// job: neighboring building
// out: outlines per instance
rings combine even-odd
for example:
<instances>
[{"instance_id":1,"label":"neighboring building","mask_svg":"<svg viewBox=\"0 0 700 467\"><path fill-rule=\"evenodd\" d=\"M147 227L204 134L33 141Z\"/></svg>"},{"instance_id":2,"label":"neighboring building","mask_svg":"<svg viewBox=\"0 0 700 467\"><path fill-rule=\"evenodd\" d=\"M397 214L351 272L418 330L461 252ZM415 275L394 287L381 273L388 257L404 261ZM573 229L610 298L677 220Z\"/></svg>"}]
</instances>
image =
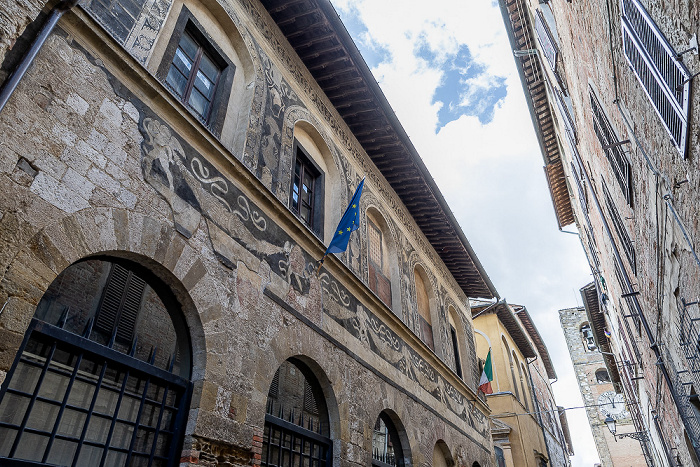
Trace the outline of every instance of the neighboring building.
<instances>
[{"instance_id":1,"label":"neighboring building","mask_svg":"<svg viewBox=\"0 0 700 467\"><path fill-rule=\"evenodd\" d=\"M573 454L570 436L565 424L566 416L555 403L549 379L557 379L546 347L525 308L500 301L496 304L472 302L472 309L478 356L483 363L491 349L493 371L492 394L486 396L491 410L491 428L496 456L499 467L535 467L550 466L565 467L570 465L569 455Z\"/></svg>"},{"instance_id":2,"label":"neighboring building","mask_svg":"<svg viewBox=\"0 0 700 467\"><path fill-rule=\"evenodd\" d=\"M87 0L61 17L0 115L0 465L8 458L60 465L136 465L493 466L495 461L487 407L475 391L479 376L469 298L495 299L499 296L329 1ZM23 58L53 5L29 2L1 2L0 7L0 59L4 79ZM317 265L346 206L363 176L366 180L359 208L361 228L352 234L348 250ZM518 349L519 364L527 365Z\"/></svg>"},{"instance_id":3,"label":"neighboring building","mask_svg":"<svg viewBox=\"0 0 700 467\"><path fill-rule=\"evenodd\" d=\"M591 324L592 318L588 316L586 308L560 309L559 316L584 404L598 454L602 464L608 466L637 466L646 464L639 440L624 438L616 441L604 422L608 416L615 419L618 433L628 433L636 430L632 421L630 408L620 391L613 383L602 354L597 344Z\"/></svg>"},{"instance_id":4,"label":"neighboring building","mask_svg":"<svg viewBox=\"0 0 700 467\"><path fill-rule=\"evenodd\" d=\"M544 160L546 176L560 230L575 223L597 287L587 295L603 311L597 324L591 323L594 334L610 333L609 347L614 356L606 362L613 381L623 393L628 407L639 407L639 416L632 415L636 430L647 447L649 466L700 465L700 345L700 305L700 261L697 251L700 234L700 173L697 162L700 152L700 97L696 75L700 70L696 35L699 25L697 2L669 2L657 0L595 0L583 2L550 2L539 0L499 0Z\"/></svg>"}]
</instances>

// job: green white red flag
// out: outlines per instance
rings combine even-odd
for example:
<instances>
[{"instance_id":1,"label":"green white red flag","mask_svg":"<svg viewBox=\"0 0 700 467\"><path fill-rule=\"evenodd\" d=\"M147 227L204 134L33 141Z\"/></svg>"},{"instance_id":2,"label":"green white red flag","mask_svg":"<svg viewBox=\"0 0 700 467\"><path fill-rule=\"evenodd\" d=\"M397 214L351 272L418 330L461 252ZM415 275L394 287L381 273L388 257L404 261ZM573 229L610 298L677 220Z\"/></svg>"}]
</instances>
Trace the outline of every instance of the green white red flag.
<instances>
[{"instance_id":1,"label":"green white red flag","mask_svg":"<svg viewBox=\"0 0 700 467\"><path fill-rule=\"evenodd\" d=\"M482 371L478 389L485 394L492 394L493 392L491 385L491 381L493 381L493 373L491 355L491 350L490 348Z\"/></svg>"}]
</instances>

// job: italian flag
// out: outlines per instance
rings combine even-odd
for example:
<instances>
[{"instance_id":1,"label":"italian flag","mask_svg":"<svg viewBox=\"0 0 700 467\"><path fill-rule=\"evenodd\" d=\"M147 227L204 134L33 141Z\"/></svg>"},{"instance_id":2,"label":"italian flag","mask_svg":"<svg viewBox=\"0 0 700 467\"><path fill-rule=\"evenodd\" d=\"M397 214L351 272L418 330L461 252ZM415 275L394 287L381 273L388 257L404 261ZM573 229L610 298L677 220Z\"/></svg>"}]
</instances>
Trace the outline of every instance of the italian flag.
<instances>
[{"instance_id":1,"label":"italian flag","mask_svg":"<svg viewBox=\"0 0 700 467\"><path fill-rule=\"evenodd\" d=\"M485 394L492 394L493 392L491 385L491 381L493 380L493 374L491 356L491 350L490 348L482 371L478 389Z\"/></svg>"}]
</instances>

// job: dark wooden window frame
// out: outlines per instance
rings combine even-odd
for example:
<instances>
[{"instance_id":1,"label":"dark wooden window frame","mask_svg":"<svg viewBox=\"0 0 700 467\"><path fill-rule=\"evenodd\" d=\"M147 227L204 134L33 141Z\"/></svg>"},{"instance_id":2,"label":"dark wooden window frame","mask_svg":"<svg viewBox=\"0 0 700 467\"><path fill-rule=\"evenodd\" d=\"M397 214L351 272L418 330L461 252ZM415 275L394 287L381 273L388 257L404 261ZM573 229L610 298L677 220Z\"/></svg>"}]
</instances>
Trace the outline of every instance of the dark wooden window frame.
<instances>
[{"instance_id":1,"label":"dark wooden window frame","mask_svg":"<svg viewBox=\"0 0 700 467\"><path fill-rule=\"evenodd\" d=\"M182 37L186 32L190 35L216 64L220 70L207 117L203 119L193 110L189 106L183 99L172 91L174 96L217 137L221 135L232 88L235 69L235 65L217 45L187 8L183 6L156 74L167 89L171 87L166 83L166 79Z\"/></svg>"},{"instance_id":2,"label":"dark wooden window frame","mask_svg":"<svg viewBox=\"0 0 700 467\"><path fill-rule=\"evenodd\" d=\"M292 166L290 184L289 207L295 215L317 235L322 238L323 236L324 212L325 184L325 174L314 160L295 138L293 148L293 152L294 156ZM310 223L307 224L301 217L300 212L300 208L295 209L293 206L293 196L295 172L297 161L301 164L305 171L308 171L314 179L314 186L312 192L312 197Z\"/></svg>"},{"instance_id":3,"label":"dark wooden window frame","mask_svg":"<svg viewBox=\"0 0 700 467\"><path fill-rule=\"evenodd\" d=\"M462 370L461 365L461 360L459 350L459 343L456 328L450 324L450 330L453 347L455 363L455 367L456 373L460 378L463 378Z\"/></svg>"},{"instance_id":4,"label":"dark wooden window frame","mask_svg":"<svg viewBox=\"0 0 700 467\"><path fill-rule=\"evenodd\" d=\"M633 208L633 185L631 165L623 146L629 143L627 140L621 141L618 137L616 132L609 120L598 98L593 89L589 86L589 91L591 106L593 114L594 130L616 178L628 204Z\"/></svg>"}]
</instances>

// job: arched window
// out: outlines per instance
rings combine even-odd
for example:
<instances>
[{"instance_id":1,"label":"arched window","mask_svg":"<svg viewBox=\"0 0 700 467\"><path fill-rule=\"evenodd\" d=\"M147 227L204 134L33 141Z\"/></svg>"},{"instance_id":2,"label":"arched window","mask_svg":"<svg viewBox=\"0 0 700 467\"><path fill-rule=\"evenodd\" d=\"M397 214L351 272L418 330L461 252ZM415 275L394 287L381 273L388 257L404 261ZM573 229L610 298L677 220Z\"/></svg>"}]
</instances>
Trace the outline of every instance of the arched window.
<instances>
[{"instance_id":1,"label":"arched window","mask_svg":"<svg viewBox=\"0 0 700 467\"><path fill-rule=\"evenodd\" d=\"M393 239L385 219L375 207L369 207L366 213L367 236L368 242L367 250L369 275L368 280L369 288L376 293L383 302L397 314L400 314L400 296L393 296L400 293L397 286L397 281L393 276L398 270L398 257Z\"/></svg>"},{"instance_id":2,"label":"arched window","mask_svg":"<svg viewBox=\"0 0 700 467\"><path fill-rule=\"evenodd\" d=\"M337 192L339 179L338 172L330 152L325 142L313 125L304 121L298 121L294 128L294 143L293 150L289 207L300 219L327 243L332 239L335 228L342 214L340 204L340 197Z\"/></svg>"},{"instance_id":3,"label":"arched window","mask_svg":"<svg viewBox=\"0 0 700 467\"><path fill-rule=\"evenodd\" d=\"M433 326L431 314L431 303L432 295L429 281L422 267L416 266L414 269L414 276L418 314L423 341L432 349L435 350L433 334Z\"/></svg>"},{"instance_id":4,"label":"arched window","mask_svg":"<svg viewBox=\"0 0 700 467\"><path fill-rule=\"evenodd\" d=\"M448 447L443 440L439 440L435 445L433 451L433 458L432 467L446 467L454 465L454 460L453 462L452 456Z\"/></svg>"},{"instance_id":5,"label":"arched window","mask_svg":"<svg viewBox=\"0 0 700 467\"><path fill-rule=\"evenodd\" d=\"M331 465L332 447L327 406L320 384L309 368L302 362L296 359L291 359L284 362L278 369L269 388L264 429L261 466L301 466L325 467Z\"/></svg>"},{"instance_id":6,"label":"arched window","mask_svg":"<svg viewBox=\"0 0 700 467\"><path fill-rule=\"evenodd\" d=\"M518 401L520 398L517 381L515 373L514 360L514 351L512 354L504 336L502 336L502 340L507 356L509 363L511 375L513 391Z\"/></svg>"},{"instance_id":7,"label":"arched window","mask_svg":"<svg viewBox=\"0 0 700 467\"><path fill-rule=\"evenodd\" d=\"M520 365L520 381L523 394L523 403L525 407L529 410L528 399L528 393L527 389L528 387L527 376L527 372L525 367L522 362Z\"/></svg>"},{"instance_id":8,"label":"arched window","mask_svg":"<svg viewBox=\"0 0 700 467\"><path fill-rule=\"evenodd\" d=\"M406 464L400 437L395 424L389 414L385 411L380 414L375 423L372 441L372 466L385 467L389 466L398 467L404 467Z\"/></svg>"},{"instance_id":9,"label":"arched window","mask_svg":"<svg viewBox=\"0 0 700 467\"><path fill-rule=\"evenodd\" d=\"M610 383L611 381L610 377L606 369L597 369L595 373L596 381L599 384L607 383Z\"/></svg>"},{"instance_id":10,"label":"arched window","mask_svg":"<svg viewBox=\"0 0 700 467\"><path fill-rule=\"evenodd\" d=\"M72 264L54 280L39 303L17 356L0 391L0 458L11 458L50 464L87 466L98 465L176 465L180 458L180 450L190 396L191 353L188 332L179 306L169 289L157 278L137 265L126 261L92 259Z\"/></svg>"},{"instance_id":11,"label":"arched window","mask_svg":"<svg viewBox=\"0 0 700 467\"><path fill-rule=\"evenodd\" d=\"M463 337L463 333L461 332L462 326L458 323L456 313L454 308L451 305L448 309L448 314L449 328L454 357L454 365L455 371L460 378L463 377L461 360L460 349L461 347L460 342Z\"/></svg>"},{"instance_id":12,"label":"arched window","mask_svg":"<svg viewBox=\"0 0 700 467\"><path fill-rule=\"evenodd\" d=\"M586 322L581 326L580 331L585 350L588 351L596 351L597 347L595 343L593 332L589 324Z\"/></svg>"}]
</instances>

